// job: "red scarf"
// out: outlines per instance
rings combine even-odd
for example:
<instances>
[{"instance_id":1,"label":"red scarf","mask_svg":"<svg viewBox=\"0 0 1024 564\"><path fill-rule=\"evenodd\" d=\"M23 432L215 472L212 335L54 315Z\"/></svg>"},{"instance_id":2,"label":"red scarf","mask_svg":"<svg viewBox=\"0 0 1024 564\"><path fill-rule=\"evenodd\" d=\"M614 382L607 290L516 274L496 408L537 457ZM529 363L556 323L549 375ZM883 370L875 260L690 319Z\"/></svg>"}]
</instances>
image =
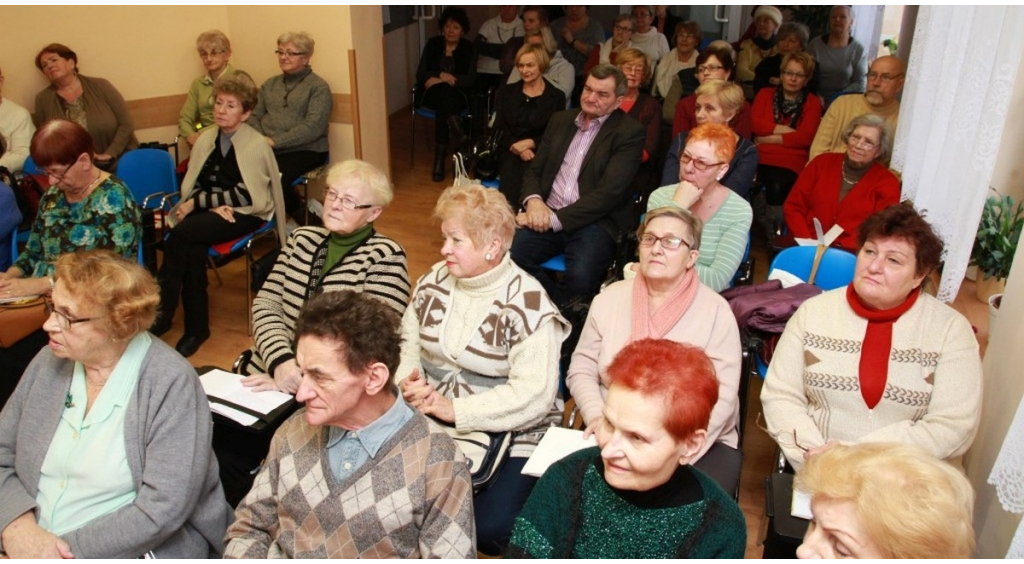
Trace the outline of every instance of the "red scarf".
<instances>
[{"instance_id":1,"label":"red scarf","mask_svg":"<svg viewBox=\"0 0 1024 564\"><path fill-rule=\"evenodd\" d=\"M674 327L693 302L699 286L699 281L693 268L689 268L683 276L682 280L657 311L652 313L650 309L649 289L645 278L642 273L637 273L635 278L632 299L632 330L630 338L630 342L648 338L662 339Z\"/></svg>"},{"instance_id":2,"label":"red scarf","mask_svg":"<svg viewBox=\"0 0 1024 564\"><path fill-rule=\"evenodd\" d=\"M855 314L868 321L859 362L859 382L862 396L869 409L873 409L882 398L887 380L890 353L892 346L892 328L894 323L915 304L921 289L913 289L901 305L885 310L875 310L864 303L855 291L852 283L847 287L846 298Z\"/></svg>"}]
</instances>

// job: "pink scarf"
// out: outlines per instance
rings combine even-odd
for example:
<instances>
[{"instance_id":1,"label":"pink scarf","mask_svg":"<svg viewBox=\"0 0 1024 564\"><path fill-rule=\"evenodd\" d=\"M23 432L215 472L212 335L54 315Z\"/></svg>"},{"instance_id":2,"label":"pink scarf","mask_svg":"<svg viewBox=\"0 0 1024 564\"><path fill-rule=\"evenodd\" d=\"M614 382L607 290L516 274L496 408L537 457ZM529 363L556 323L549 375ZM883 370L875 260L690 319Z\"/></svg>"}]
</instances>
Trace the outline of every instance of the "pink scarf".
<instances>
[{"instance_id":1,"label":"pink scarf","mask_svg":"<svg viewBox=\"0 0 1024 564\"><path fill-rule=\"evenodd\" d=\"M879 402L883 395L887 379L890 353L892 348L892 329L894 322L913 306L920 294L920 289L913 290L902 304L888 310L875 310L864 304L851 283L847 288L846 297L854 313L868 321L860 358L858 375L862 396L869 409L873 409Z\"/></svg>"},{"instance_id":2,"label":"pink scarf","mask_svg":"<svg viewBox=\"0 0 1024 564\"><path fill-rule=\"evenodd\" d=\"M695 272L691 267L683 276L682 280L657 311L652 313L650 309L649 289L645 278L641 272L635 276L632 298L632 330L630 338L630 342L648 338L662 339L677 323L693 302L699 286L699 282Z\"/></svg>"}]
</instances>

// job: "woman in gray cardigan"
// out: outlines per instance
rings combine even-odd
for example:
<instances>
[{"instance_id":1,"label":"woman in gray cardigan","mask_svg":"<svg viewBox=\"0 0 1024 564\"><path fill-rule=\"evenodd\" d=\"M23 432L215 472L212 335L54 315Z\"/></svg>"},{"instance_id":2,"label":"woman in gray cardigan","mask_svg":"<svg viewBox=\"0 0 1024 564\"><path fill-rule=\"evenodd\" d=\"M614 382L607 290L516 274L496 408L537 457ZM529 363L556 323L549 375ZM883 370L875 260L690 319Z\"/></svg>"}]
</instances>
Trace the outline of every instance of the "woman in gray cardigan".
<instances>
[{"instance_id":1,"label":"woman in gray cardigan","mask_svg":"<svg viewBox=\"0 0 1024 564\"><path fill-rule=\"evenodd\" d=\"M133 558L147 556L166 558L202 558L219 556L232 513L224 498L210 444L212 427L207 401L194 370L168 346L145 331L155 318L158 299L156 282L143 268L106 250L64 254L57 263L52 293L46 303L51 314L43 326L51 339L28 368L0 418L0 549L10 558Z\"/></svg>"}]
</instances>

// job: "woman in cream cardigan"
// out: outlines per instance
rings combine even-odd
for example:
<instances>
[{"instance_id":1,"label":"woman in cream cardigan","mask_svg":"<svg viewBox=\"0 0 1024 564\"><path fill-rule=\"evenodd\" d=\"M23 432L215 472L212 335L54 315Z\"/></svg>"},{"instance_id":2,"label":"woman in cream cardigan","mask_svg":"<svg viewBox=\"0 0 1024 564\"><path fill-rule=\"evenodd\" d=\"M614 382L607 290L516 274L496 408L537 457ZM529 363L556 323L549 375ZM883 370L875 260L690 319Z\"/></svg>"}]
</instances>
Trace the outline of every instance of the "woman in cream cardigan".
<instances>
[{"instance_id":1,"label":"woman in cream cardigan","mask_svg":"<svg viewBox=\"0 0 1024 564\"><path fill-rule=\"evenodd\" d=\"M285 242L282 193L279 174L272 150L259 133L244 123L257 102L257 89L250 77L242 72L220 77L214 86L215 100L214 114L215 126L209 128L199 137L192 151L189 168L182 186L181 201L171 212L169 220L174 226L165 242L164 257L160 272L161 302L160 317L151 331L158 336L168 331L180 296L184 307L185 332L175 348L185 357L191 356L209 336L206 261L209 245L233 240L252 232L276 215L278 233L282 246Z\"/></svg>"}]
</instances>

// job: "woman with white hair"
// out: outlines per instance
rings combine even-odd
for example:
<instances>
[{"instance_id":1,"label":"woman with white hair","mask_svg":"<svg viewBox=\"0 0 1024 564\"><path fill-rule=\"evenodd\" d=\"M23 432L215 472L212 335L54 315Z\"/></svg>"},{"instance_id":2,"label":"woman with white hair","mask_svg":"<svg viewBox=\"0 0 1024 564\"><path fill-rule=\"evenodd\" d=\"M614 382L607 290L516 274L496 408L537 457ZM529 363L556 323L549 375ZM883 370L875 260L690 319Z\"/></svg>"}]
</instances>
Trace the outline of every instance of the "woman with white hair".
<instances>
[{"instance_id":1,"label":"woman with white hair","mask_svg":"<svg viewBox=\"0 0 1024 564\"><path fill-rule=\"evenodd\" d=\"M247 123L266 137L267 142L272 148L280 171L287 213L295 217L301 206L298 196L291 186L300 175L324 164L328 158L329 146L327 134L332 104L330 87L325 80L313 72L309 62L314 52L315 41L307 32L285 32L278 38L276 53L282 74L274 76L264 82L260 89L258 102Z\"/></svg>"}]
</instances>

